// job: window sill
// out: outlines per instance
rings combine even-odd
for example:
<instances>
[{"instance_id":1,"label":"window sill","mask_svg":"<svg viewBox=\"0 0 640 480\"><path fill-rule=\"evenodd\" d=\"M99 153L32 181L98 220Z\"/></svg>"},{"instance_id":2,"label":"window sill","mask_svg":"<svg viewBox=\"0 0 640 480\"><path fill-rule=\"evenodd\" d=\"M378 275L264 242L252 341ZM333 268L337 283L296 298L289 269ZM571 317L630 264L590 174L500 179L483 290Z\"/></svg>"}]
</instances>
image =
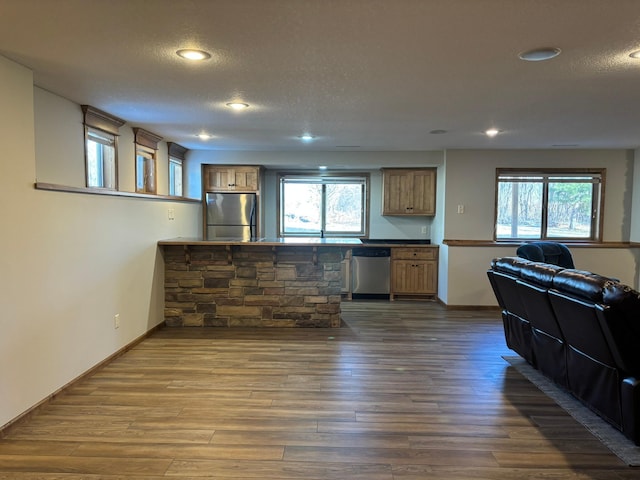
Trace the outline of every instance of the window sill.
<instances>
[{"instance_id":1,"label":"window sill","mask_svg":"<svg viewBox=\"0 0 640 480\"><path fill-rule=\"evenodd\" d=\"M202 200L183 197L163 195L148 194L110 190L97 188L83 187L77 187L53 184L49 183L37 182L34 185L35 189L42 190L84 194L126 197L154 200L181 202L187 202L198 203Z\"/></svg>"},{"instance_id":2,"label":"window sill","mask_svg":"<svg viewBox=\"0 0 640 480\"><path fill-rule=\"evenodd\" d=\"M526 241L502 241L480 240L462 240L446 239L441 242L445 245L452 247L495 247L518 246L528 242ZM640 247L640 244L633 242L577 242L561 241L571 248L636 248Z\"/></svg>"}]
</instances>

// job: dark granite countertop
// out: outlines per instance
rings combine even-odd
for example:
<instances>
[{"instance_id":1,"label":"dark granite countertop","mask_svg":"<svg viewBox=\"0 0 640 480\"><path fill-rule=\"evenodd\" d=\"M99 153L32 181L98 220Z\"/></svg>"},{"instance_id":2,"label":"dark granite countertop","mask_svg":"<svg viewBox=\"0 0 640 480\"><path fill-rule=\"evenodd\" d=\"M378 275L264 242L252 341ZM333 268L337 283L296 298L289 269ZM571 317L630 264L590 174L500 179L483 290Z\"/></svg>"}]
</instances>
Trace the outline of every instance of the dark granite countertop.
<instances>
[{"instance_id":1,"label":"dark granite countertop","mask_svg":"<svg viewBox=\"0 0 640 480\"><path fill-rule=\"evenodd\" d=\"M219 238L210 240L206 240L195 238L180 237L171 239L160 240L157 245L181 245L185 246L206 245L239 245L246 246L250 245L275 246L342 246L352 247L354 246L365 247L378 247L382 246L391 247L401 247L405 246L418 247L438 247L425 239L414 240L408 239L396 239L390 240L386 239L376 240L365 239L363 242L360 238L330 238L308 237L266 238L262 237L251 240L244 240L236 238Z\"/></svg>"}]
</instances>

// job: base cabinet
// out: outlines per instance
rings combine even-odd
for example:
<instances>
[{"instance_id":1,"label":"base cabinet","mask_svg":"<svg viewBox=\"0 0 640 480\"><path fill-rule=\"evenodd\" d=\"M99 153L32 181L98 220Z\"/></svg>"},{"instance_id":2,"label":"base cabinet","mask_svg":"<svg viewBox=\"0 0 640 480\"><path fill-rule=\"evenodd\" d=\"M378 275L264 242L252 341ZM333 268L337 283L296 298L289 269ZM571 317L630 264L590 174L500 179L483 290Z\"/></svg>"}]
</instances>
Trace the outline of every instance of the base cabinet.
<instances>
[{"instance_id":1,"label":"base cabinet","mask_svg":"<svg viewBox=\"0 0 640 480\"><path fill-rule=\"evenodd\" d=\"M394 296L406 295L409 296L424 296L435 297L437 294L437 279L438 271L437 248L391 248L391 283L390 300L394 300Z\"/></svg>"}]
</instances>

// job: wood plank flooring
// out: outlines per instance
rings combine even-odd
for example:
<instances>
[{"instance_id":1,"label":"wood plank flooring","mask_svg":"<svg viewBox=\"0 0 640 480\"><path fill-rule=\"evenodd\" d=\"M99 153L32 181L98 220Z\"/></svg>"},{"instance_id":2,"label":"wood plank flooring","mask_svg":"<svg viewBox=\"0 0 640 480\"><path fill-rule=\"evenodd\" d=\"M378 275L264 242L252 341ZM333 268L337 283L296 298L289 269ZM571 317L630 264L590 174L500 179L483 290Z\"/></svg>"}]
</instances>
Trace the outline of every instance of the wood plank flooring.
<instances>
[{"instance_id":1,"label":"wood plank flooring","mask_svg":"<svg viewBox=\"0 0 640 480\"><path fill-rule=\"evenodd\" d=\"M49 405L9 431L0 442L0 480L125 479L154 480L171 478L233 480L416 480L421 479L464 480L580 479L621 480L640 479L640 470L627 467L587 431L512 368L500 356L513 353L506 349L498 311L449 311L433 302L356 301L343 303L343 329L163 329L55 399Z\"/></svg>"}]
</instances>

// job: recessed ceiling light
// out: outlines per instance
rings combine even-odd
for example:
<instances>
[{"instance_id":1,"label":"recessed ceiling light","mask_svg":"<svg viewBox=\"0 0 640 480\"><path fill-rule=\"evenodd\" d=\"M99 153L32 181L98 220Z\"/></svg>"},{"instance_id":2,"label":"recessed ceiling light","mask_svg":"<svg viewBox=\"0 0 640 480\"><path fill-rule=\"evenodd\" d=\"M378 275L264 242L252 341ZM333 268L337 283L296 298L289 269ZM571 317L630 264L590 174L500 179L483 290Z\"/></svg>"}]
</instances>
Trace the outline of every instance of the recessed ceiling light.
<instances>
[{"instance_id":1,"label":"recessed ceiling light","mask_svg":"<svg viewBox=\"0 0 640 480\"><path fill-rule=\"evenodd\" d=\"M635 51L628 55L632 58L636 59L640 59L640 50L636 51Z\"/></svg>"},{"instance_id":2,"label":"recessed ceiling light","mask_svg":"<svg viewBox=\"0 0 640 480\"><path fill-rule=\"evenodd\" d=\"M561 49L553 47L547 48L541 48L523 52L518 55L519 58L526 61L542 61L551 59L557 56L561 53Z\"/></svg>"},{"instance_id":3,"label":"recessed ceiling light","mask_svg":"<svg viewBox=\"0 0 640 480\"><path fill-rule=\"evenodd\" d=\"M326 170L327 168L328 167L323 165L318 167L320 171L321 170Z\"/></svg>"},{"instance_id":4,"label":"recessed ceiling light","mask_svg":"<svg viewBox=\"0 0 640 480\"><path fill-rule=\"evenodd\" d=\"M198 61L205 60L211 58L211 54L205 51L196 49L182 49L177 51L176 50L176 54L181 57L189 60Z\"/></svg>"},{"instance_id":5,"label":"recessed ceiling light","mask_svg":"<svg viewBox=\"0 0 640 480\"><path fill-rule=\"evenodd\" d=\"M249 104L240 102L230 102L225 105L235 110L241 110L245 109L249 107Z\"/></svg>"},{"instance_id":6,"label":"recessed ceiling light","mask_svg":"<svg viewBox=\"0 0 640 480\"><path fill-rule=\"evenodd\" d=\"M196 136L202 140L207 140L211 138L212 138L212 136L206 133L200 133L196 135Z\"/></svg>"},{"instance_id":7,"label":"recessed ceiling light","mask_svg":"<svg viewBox=\"0 0 640 480\"><path fill-rule=\"evenodd\" d=\"M484 133L489 137L494 137L501 133L500 130L496 129L497 128L493 128L486 130Z\"/></svg>"},{"instance_id":8,"label":"recessed ceiling light","mask_svg":"<svg viewBox=\"0 0 640 480\"><path fill-rule=\"evenodd\" d=\"M447 133L447 131L442 129L434 129L436 130L432 130L428 133L433 134L443 134Z\"/></svg>"},{"instance_id":9,"label":"recessed ceiling light","mask_svg":"<svg viewBox=\"0 0 640 480\"><path fill-rule=\"evenodd\" d=\"M310 134L304 134L298 137L304 141L311 141L316 138L316 137Z\"/></svg>"}]
</instances>

